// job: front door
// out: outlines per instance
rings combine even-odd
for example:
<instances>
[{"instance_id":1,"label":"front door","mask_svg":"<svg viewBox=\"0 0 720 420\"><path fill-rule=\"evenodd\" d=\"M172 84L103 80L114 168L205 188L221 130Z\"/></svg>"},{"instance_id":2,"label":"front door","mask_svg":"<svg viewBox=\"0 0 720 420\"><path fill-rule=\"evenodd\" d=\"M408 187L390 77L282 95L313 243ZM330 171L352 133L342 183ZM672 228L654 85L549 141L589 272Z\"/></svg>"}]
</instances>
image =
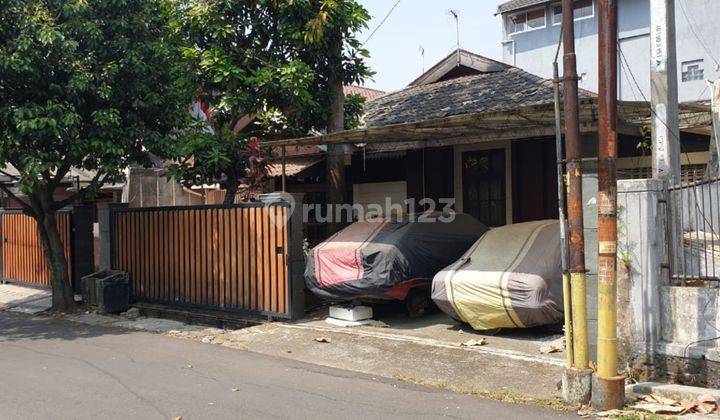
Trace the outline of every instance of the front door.
<instances>
[{"instance_id":1,"label":"front door","mask_svg":"<svg viewBox=\"0 0 720 420\"><path fill-rule=\"evenodd\" d=\"M488 226L492 227L506 225L506 180L505 149L492 149L490 150L471 151L462 153L462 178L463 200L463 211L473 216Z\"/></svg>"}]
</instances>

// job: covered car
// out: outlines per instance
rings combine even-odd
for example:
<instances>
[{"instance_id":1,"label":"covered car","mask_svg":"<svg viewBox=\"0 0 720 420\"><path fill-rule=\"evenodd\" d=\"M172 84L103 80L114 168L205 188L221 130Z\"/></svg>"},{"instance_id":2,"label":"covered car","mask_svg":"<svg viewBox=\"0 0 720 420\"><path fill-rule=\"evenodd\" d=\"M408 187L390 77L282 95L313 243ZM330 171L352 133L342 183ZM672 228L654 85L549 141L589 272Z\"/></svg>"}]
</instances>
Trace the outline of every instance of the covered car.
<instances>
[{"instance_id":1,"label":"covered car","mask_svg":"<svg viewBox=\"0 0 720 420\"><path fill-rule=\"evenodd\" d=\"M555 220L545 220L510 225L492 229L476 242L461 258L438 273L433 279L432 290L433 301L446 313L457 320L467 323L475 330L488 330L500 328L522 328L559 323L563 320L562 277L559 221Z\"/></svg>"},{"instance_id":2,"label":"covered car","mask_svg":"<svg viewBox=\"0 0 720 420\"><path fill-rule=\"evenodd\" d=\"M480 237L489 229L470 215L457 213L451 218L416 219L408 215L397 218L381 218L353 223L312 249L307 258L305 277L307 287L316 295L327 300L346 300L364 297L375 297L404 300L411 288L423 286L428 288L433 276L440 270L458 258Z\"/></svg>"}]
</instances>

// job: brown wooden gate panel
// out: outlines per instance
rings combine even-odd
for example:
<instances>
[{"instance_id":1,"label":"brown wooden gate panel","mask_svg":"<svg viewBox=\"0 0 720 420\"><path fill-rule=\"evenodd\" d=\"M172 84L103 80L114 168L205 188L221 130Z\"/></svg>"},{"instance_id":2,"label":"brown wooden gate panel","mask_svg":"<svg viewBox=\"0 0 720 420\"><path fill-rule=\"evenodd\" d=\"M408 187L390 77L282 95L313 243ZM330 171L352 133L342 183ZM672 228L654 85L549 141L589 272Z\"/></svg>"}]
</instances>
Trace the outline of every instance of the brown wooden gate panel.
<instances>
[{"instance_id":1,"label":"brown wooden gate panel","mask_svg":"<svg viewBox=\"0 0 720 420\"><path fill-rule=\"evenodd\" d=\"M2 275L3 279L43 286L50 286L50 272L45 260L44 253L41 244L36 222L32 217L16 211L3 211L1 215L2 231ZM65 250L65 255L68 261L69 276L72 280L71 235L71 212L58 212L57 217L57 224Z\"/></svg>"},{"instance_id":2,"label":"brown wooden gate panel","mask_svg":"<svg viewBox=\"0 0 720 420\"><path fill-rule=\"evenodd\" d=\"M113 214L113 268L129 272L132 284L133 297L142 300L219 309L247 311L289 317L289 304L287 260L288 237L286 226L288 208L280 205L267 206L248 204L230 207L209 206L118 209Z\"/></svg>"}]
</instances>

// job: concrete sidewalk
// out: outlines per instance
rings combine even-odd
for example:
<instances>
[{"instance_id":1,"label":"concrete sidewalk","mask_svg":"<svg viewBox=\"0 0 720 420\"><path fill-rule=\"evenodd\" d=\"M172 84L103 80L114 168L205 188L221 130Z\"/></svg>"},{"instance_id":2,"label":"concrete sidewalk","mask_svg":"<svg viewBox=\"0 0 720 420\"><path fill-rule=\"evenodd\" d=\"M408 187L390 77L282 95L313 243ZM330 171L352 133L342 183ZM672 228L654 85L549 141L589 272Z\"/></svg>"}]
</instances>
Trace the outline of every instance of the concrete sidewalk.
<instances>
[{"instance_id":1,"label":"concrete sidewalk","mask_svg":"<svg viewBox=\"0 0 720 420\"><path fill-rule=\"evenodd\" d=\"M37 288L8 283L0 283L0 310L33 314L41 312L50 308L52 304L52 298L50 290L46 289Z\"/></svg>"}]
</instances>

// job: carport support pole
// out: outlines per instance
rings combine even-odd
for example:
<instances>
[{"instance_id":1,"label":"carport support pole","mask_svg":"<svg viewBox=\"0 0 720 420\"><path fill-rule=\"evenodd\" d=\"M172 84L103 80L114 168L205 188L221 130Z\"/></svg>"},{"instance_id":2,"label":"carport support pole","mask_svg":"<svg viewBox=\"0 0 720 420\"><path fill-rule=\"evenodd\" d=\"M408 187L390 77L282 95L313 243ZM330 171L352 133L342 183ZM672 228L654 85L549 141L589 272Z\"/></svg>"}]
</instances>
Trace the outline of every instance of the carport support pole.
<instances>
[{"instance_id":1,"label":"carport support pole","mask_svg":"<svg viewBox=\"0 0 720 420\"><path fill-rule=\"evenodd\" d=\"M568 256L565 208L566 204L565 199L564 167L562 157L562 130L560 96L560 83L557 59L553 64L554 111L555 115L557 185L558 185L558 210L560 229L561 262L563 286L564 323L566 350L566 368L571 368L574 366L573 353L573 342L572 323L571 318L572 314L570 297L571 291L570 276L568 270Z\"/></svg>"},{"instance_id":2,"label":"carport support pole","mask_svg":"<svg viewBox=\"0 0 720 420\"><path fill-rule=\"evenodd\" d=\"M599 93L598 97L599 117L599 150L598 232L598 369L593 378L593 392L592 399L593 407L599 410L621 409L624 405L624 377L617 374L617 282L616 278L617 248L617 176L616 169L617 145L617 0L599 0Z\"/></svg>"},{"instance_id":3,"label":"carport support pole","mask_svg":"<svg viewBox=\"0 0 720 420\"><path fill-rule=\"evenodd\" d=\"M286 146L282 146L281 149L281 167L282 171L281 178L281 188L282 192L286 192Z\"/></svg>"},{"instance_id":4,"label":"carport support pole","mask_svg":"<svg viewBox=\"0 0 720 420\"><path fill-rule=\"evenodd\" d=\"M567 196L569 239L569 267L571 286L571 297L573 333L573 354L574 368L566 369L563 379L563 394L566 402L573 404L586 403L590 400L592 372L589 368L586 302L586 273L584 249L584 232L582 186L582 170L579 117L578 81L575 48L574 21L574 0L562 0L563 15L562 32L564 54L563 61L566 166L567 176Z\"/></svg>"}]
</instances>

